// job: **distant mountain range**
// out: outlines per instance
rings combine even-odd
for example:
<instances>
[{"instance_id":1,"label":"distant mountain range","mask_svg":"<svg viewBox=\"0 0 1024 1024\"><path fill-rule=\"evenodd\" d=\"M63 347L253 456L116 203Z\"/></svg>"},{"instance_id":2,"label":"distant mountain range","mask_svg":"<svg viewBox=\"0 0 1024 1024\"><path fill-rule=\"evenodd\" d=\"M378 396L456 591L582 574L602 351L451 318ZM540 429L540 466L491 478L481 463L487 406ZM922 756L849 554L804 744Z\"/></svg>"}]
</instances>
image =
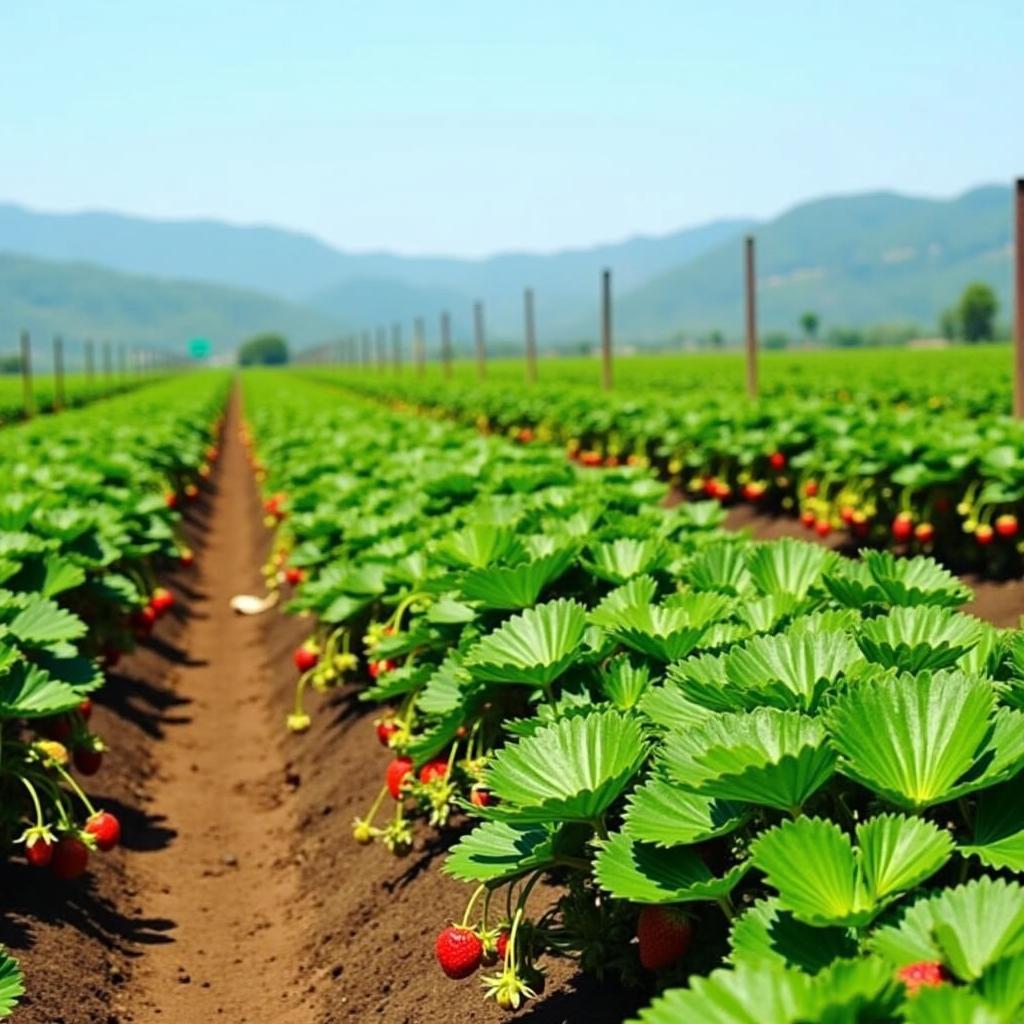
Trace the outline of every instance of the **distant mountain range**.
<instances>
[{"instance_id":1,"label":"distant mountain range","mask_svg":"<svg viewBox=\"0 0 1024 1024\"><path fill-rule=\"evenodd\" d=\"M759 315L762 326L796 333L799 315L811 309L820 315L824 326L906 322L934 332L940 311L954 303L966 284L976 280L989 282L999 294L1002 320L1010 319L1010 297L1012 208L1010 188L982 187L946 202L882 193L824 199L803 204L756 229ZM623 297L618 310L618 327L626 336L659 337L672 327L690 332L719 328L734 337L740 333L742 287L740 246L730 243L703 253L686 265L670 270Z\"/></svg>"},{"instance_id":2,"label":"distant mountain range","mask_svg":"<svg viewBox=\"0 0 1024 1024\"><path fill-rule=\"evenodd\" d=\"M457 340L467 346L473 301L485 301L489 338L516 344L521 337L523 288L535 290L539 334L544 345L571 344L596 337L598 276L605 265L614 271L616 335L624 340L661 341L718 329L735 338L741 325L741 235L753 228L757 237L762 328L794 331L801 312L815 310L826 327L911 320L928 330L969 280L987 280L998 290L1005 314L1010 293L1010 189L991 185L943 202L883 192L807 202L768 222L721 220L671 234L549 254L510 253L477 260L340 251L308 235L269 227L239 227L213 221L159 221L107 213L48 214L0 203L0 296L0 337L9 337L18 327L180 347L194 333L211 337L220 351L230 350L247 334L262 328L284 330L297 346L422 315L435 339L439 312L451 310Z\"/></svg>"},{"instance_id":3,"label":"distant mountain range","mask_svg":"<svg viewBox=\"0 0 1024 1024\"><path fill-rule=\"evenodd\" d=\"M56 263L0 253L0 354L14 350L18 333L26 328L35 340L36 359L42 366L48 364L51 336L61 334L68 342L69 365L80 363L83 338L138 347L171 349L184 357L188 339L201 336L212 340L214 354L226 355L247 337L264 329L283 329L298 347L315 344L337 330L337 323L321 312L258 292L118 272L90 264Z\"/></svg>"}]
</instances>

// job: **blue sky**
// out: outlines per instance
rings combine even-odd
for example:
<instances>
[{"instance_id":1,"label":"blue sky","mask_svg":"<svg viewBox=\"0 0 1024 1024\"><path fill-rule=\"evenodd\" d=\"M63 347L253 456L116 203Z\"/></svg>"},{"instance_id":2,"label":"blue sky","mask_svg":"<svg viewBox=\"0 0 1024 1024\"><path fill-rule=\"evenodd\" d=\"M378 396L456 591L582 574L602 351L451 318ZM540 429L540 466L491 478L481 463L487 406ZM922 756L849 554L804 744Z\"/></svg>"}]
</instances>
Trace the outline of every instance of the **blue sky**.
<instances>
[{"instance_id":1,"label":"blue sky","mask_svg":"<svg viewBox=\"0 0 1024 1024\"><path fill-rule=\"evenodd\" d=\"M347 248L477 255L510 248L544 250L672 229L735 213L769 216L807 197L885 187L926 195L952 195L971 185L1024 175L1024 4L1019 0L860 0L856 3L746 0L607 3L570 0L363 2L227 0L54 0L0 5L0 198L47 209L103 208L162 217L204 216L293 227Z\"/></svg>"}]
</instances>

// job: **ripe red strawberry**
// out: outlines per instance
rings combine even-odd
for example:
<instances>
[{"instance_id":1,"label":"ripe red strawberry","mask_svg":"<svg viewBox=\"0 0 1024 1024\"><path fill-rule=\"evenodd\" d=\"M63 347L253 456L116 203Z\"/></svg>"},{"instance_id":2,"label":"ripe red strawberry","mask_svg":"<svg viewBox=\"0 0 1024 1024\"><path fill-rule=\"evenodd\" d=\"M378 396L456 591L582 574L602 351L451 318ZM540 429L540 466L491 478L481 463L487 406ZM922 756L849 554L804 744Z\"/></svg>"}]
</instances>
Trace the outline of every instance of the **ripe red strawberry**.
<instances>
[{"instance_id":1,"label":"ripe red strawberry","mask_svg":"<svg viewBox=\"0 0 1024 1024\"><path fill-rule=\"evenodd\" d=\"M423 783L429 783L439 779L443 779L447 777L449 769L448 758L435 758L422 766L419 772L419 780Z\"/></svg>"},{"instance_id":2,"label":"ripe red strawberry","mask_svg":"<svg viewBox=\"0 0 1024 1024\"><path fill-rule=\"evenodd\" d=\"M813 528L816 522L817 518L814 512L810 509L806 509L801 512L800 520L803 526L809 529Z\"/></svg>"},{"instance_id":3,"label":"ripe red strawberry","mask_svg":"<svg viewBox=\"0 0 1024 1024\"><path fill-rule=\"evenodd\" d=\"M914 523L912 515L908 512L901 512L894 519L892 523L891 530L893 538L897 543L904 543L910 540L913 534Z\"/></svg>"},{"instance_id":4,"label":"ripe red strawberry","mask_svg":"<svg viewBox=\"0 0 1024 1024\"><path fill-rule=\"evenodd\" d=\"M769 455L769 463L772 468L777 471L784 469L787 463L786 457L784 453L777 451Z\"/></svg>"},{"instance_id":5,"label":"ripe red strawberry","mask_svg":"<svg viewBox=\"0 0 1024 1024\"><path fill-rule=\"evenodd\" d=\"M854 507L850 505L843 505L840 510L840 517L843 523L848 525L852 523L856 511Z\"/></svg>"},{"instance_id":6,"label":"ripe red strawberry","mask_svg":"<svg viewBox=\"0 0 1024 1024\"><path fill-rule=\"evenodd\" d=\"M84 874L88 863L89 851L85 844L75 836L63 836L53 847L50 869L56 877L64 881L74 880Z\"/></svg>"},{"instance_id":7,"label":"ripe red strawberry","mask_svg":"<svg viewBox=\"0 0 1024 1024\"><path fill-rule=\"evenodd\" d=\"M87 747L77 747L74 752L73 756L75 768L82 776L92 776L98 772L102 764L103 756L102 751Z\"/></svg>"},{"instance_id":8,"label":"ripe red strawberry","mask_svg":"<svg viewBox=\"0 0 1024 1024\"><path fill-rule=\"evenodd\" d=\"M922 522L915 527L914 534L915 538L922 543L929 543L934 539L935 533L935 527L929 522Z\"/></svg>"},{"instance_id":9,"label":"ripe red strawberry","mask_svg":"<svg viewBox=\"0 0 1024 1024\"><path fill-rule=\"evenodd\" d=\"M519 442L523 444L528 444L532 442L534 438L534 432L529 428L521 428L517 433L516 437Z\"/></svg>"},{"instance_id":10,"label":"ripe red strawberry","mask_svg":"<svg viewBox=\"0 0 1024 1024\"><path fill-rule=\"evenodd\" d=\"M997 517L995 521L995 531L1000 537L1007 538L1012 538L1018 533L1018 521L1016 516L1012 514L1004 514Z\"/></svg>"},{"instance_id":11,"label":"ripe red strawberry","mask_svg":"<svg viewBox=\"0 0 1024 1024\"><path fill-rule=\"evenodd\" d=\"M73 730L70 718L66 715L58 715L40 720L39 732L48 738L65 744L70 740Z\"/></svg>"},{"instance_id":12,"label":"ripe red strawberry","mask_svg":"<svg viewBox=\"0 0 1024 1024\"><path fill-rule=\"evenodd\" d=\"M817 519L814 525L815 532L821 537L827 537L831 531L831 524L829 520L824 518Z\"/></svg>"},{"instance_id":13,"label":"ripe red strawberry","mask_svg":"<svg viewBox=\"0 0 1024 1024\"><path fill-rule=\"evenodd\" d=\"M155 612L158 618L167 613L175 604L175 599L173 594L165 588L159 587L154 590L149 603L150 606Z\"/></svg>"},{"instance_id":14,"label":"ripe red strawberry","mask_svg":"<svg viewBox=\"0 0 1024 1024\"><path fill-rule=\"evenodd\" d=\"M300 673L304 673L315 667L319 659L319 653L315 645L308 641L293 651L293 660L296 667Z\"/></svg>"},{"instance_id":15,"label":"ripe red strawberry","mask_svg":"<svg viewBox=\"0 0 1024 1024\"><path fill-rule=\"evenodd\" d=\"M403 782L412 773L413 767L412 759L405 757L400 757L393 760L387 767L385 780L387 788L391 796L396 800L401 799Z\"/></svg>"},{"instance_id":16,"label":"ripe red strawberry","mask_svg":"<svg viewBox=\"0 0 1024 1024\"><path fill-rule=\"evenodd\" d=\"M908 995L915 995L922 987L938 987L950 980L950 975L943 965L937 962L924 961L904 966L898 970L896 976L906 987Z\"/></svg>"},{"instance_id":17,"label":"ripe red strawberry","mask_svg":"<svg viewBox=\"0 0 1024 1024\"><path fill-rule=\"evenodd\" d=\"M589 450L580 453L579 460L582 465L589 467L596 467L602 465L603 459L601 452Z\"/></svg>"},{"instance_id":18,"label":"ripe red strawberry","mask_svg":"<svg viewBox=\"0 0 1024 1024\"><path fill-rule=\"evenodd\" d=\"M507 930L502 930L499 935L496 944L496 949L499 960L504 961L506 958L507 950L510 939L510 934Z\"/></svg>"},{"instance_id":19,"label":"ripe red strawberry","mask_svg":"<svg viewBox=\"0 0 1024 1024\"><path fill-rule=\"evenodd\" d=\"M176 493L172 491L167 493L165 496L165 504L168 509L175 509L178 504L178 497Z\"/></svg>"},{"instance_id":20,"label":"ripe red strawberry","mask_svg":"<svg viewBox=\"0 0 1024 1024\"><path fill-rule=\"evenodd\" d=\"M489 806L495 801L490 791L485 788L479 787L474 787L470 793L470 801L474 806L483 807Z\"/></svg>"},{"instance_id":21,"label":"ripe red strawberry","mask_svg":"<svg viewBox=\"0 0 1024 1024\"><path fill-rule=\"evenodd\" d=\"M470 976L480 967L483 957L483 944L477 935L470 930L462 927L451 926L445 929L438 935L435 945L435 954L443 972L452 980L461 980Z\"/></svg>"},{"instance_id":22,"label":"ripe red strawberry","mask_svg":"<svg viewBox=\"0 0 1024 1024\"><path fill-rule=\"evenodd\" d=\"M91 717L93 709L93 703L90 697L85 697L80 703L78 709L79 713L85 721L89 721Z\"/></svg>"},{"instance_id":23,"label":"ripe red strawberry","mask_svg":"<svg viewBox=\"0 0 1024 1024\"><path fill-rule=\"evenodd\" d=\"M756 502L763 498L767 488L762 482L749 482L743 486L743 496L745 500L752 502Z\"/></svg>"},{"instance_id":24,"label":"ripe red strawberry","mask_svg":"<svg viewBox=\"0 0 1024 1024\"><path fill-rule=\"evenodd\" d=\"M27 842L25 853L27 862L34 867L40 868L48 866L52 860L55 844L49 842L44 838L40 837Z\"/></svg>"},{"instance_id":25,"label":"ripe red strawberry","mask_svg":"<svg viewBox=\"0 0 1024 1024\"><path fill-rule=\"evenodd\" d=\"M274 494L264 502L264 509L267 515L279 520L285 518L287 512L281 507L286 500L286 495L280 492Z\"/></svg>"},{"instance_id":26,"label":"ripe red strawberry","mask_svg":"<svg viewBox=\"0 0 1024 1024\"><path fill-rule=\"evenodd\" d=\"M804 492L807 497L815 497L819 491L819 486L817 482L813 480L809 480L805 485Z\"/></svg>"},{"instance_id":27,"label":"ripe red strawberry","mask_svg":"<svg viewBox=\"0 0 1024 1024\"><path fill-rule=\"evenodd\" d=\"M108 852L118 845L121 835L121 827L117 818L109 812L101 811L90 817L85 826L85 831L95 837L98 849L104 852Z\"/></svg>"},{"instance_id":28,"label":"ripe red strawberry","mask_svg":"<svg viewBox=\"0 0 1024 1024\"><path fill-rule=\"evenodd\" d=\"M287 581L289 585L295 586L299 584L303 581L305 574L301 568L292 567L288 567L285 571L286 582Z\"/></svg>"},{"instance_id":29,"label":"ripe red strawberry","mask_svg":"<svg viewBox=\"0 0 1024 1024\"><path fill-rule=\"evenodd\" d=\"M378 721L376 725L376 732L378 739L382 746L389 747L391 738L399 731L400 725L393 719L389 718Z\"/></svg>"},{"instance_id":30,"label":"ripe red strawberry","mask_svg":"<svg viewBox=\"0 0 1024 1024\"><path fill-rule=\"evenodd\" d=\"M368 671L370 676L375 679L382 675L394 670L396 666L395 662L387 659L380 659L375 661L371 661L368 666Z\"/></svg>"},{"instance_id":31,"label":"ripe red strawberry","mask_svg":"<svg viewBox=\"0 0 1024 1024\"><path fill-rule=\"evenodd\" d=\"M994 537L994 532L992 527L983 523L978 525L975 531L975 537L978 544L984 546L990 545Z\"/></svg>"},{"instance_id":32,"label":"ripe red strawberry","mask_svg":"<svg viewBox=\"0 0 1024 1024\"><path fill-rule=\"evenodd\" d=\"M647 970L658 970L676 962L686 954L692 941L692 929L687 920L675 911L658 906L645 906L639 915L637 929L640 963Z\"/></svg>"},{"instance_id":33,"label":"ripe red strawberry","mask_svg":"<svg viewBox=\"0 0 1024 1024\"><path fill-rule=\"evenodd\" d=\"M145 636L151 633L158 616L156 610L148 604L143 607L136 610L132 615L131 620L136 636L141 637Z\"/></svg>"}]
</instances>

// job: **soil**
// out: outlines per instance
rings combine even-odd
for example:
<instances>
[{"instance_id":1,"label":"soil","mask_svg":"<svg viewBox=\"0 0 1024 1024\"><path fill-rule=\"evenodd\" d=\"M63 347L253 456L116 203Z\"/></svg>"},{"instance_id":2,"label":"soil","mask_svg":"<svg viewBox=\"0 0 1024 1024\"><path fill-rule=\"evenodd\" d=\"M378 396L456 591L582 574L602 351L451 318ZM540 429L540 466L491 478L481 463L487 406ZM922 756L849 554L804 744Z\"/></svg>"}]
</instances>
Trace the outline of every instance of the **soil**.
<instances>
[{"instance_id":1,"label":"soil","mask_svg":"<svg viewBox=\"0 0 1024 1024\"><path fill-rule=\"evenodd\" d=\"M239 593L263 593L260 572L268 547L256 487L238 439L239 404L231 405L219 464L202 499L188 510L185 539L196 552L196 566L167 581L179 601L175 610L120 667L100 693L92 724L111 746L92 791L99 805L115 812L123 822L123 844L111 854L95 856L85 881L63 886L13 860L0 868L6 908L0 938L22 962L28 992L14 1018L19 1024L193 1024L194 1020L220 1019L235 1024L336 1024L375 1020L390 1024L503 1021L510 1017L484 1000L477 980L453 983L442 976L433 958L436 931L461 914L469 889L439 874L445 843L425 832L404 860L352 841L351 824L377 790L389 757L374 737L373 714L348 690L325 697L309 733L293 736L282 727L295 676L290 654L313 624L275 609L259 617L235 616L229 598ZM619 1024L645 997L601 988L576 975L573 963L551 962L545 994L512 1018L537 1024Z\"/></svg>"}]
</instances>

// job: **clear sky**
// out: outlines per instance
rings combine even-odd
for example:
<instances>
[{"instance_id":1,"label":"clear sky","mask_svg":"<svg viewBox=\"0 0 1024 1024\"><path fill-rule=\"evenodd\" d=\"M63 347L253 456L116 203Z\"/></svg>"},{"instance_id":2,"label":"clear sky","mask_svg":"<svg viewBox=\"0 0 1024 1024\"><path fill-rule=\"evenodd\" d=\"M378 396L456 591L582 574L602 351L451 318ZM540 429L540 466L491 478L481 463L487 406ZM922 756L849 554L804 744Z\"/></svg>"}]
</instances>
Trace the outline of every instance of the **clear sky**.
<instances>
[{"instance_id":1,"label":"clear sky","mask_svg":"<svg viewBox=\"0 0 1024 1024\"><path fill-rule=\"evenodd\" d=\"M807 197L885 187L926 195L953 195L970 186L1024 175L1024 0L636 0L616 3L570 0L385 0L379 3L342 0L5 0L0 5L0 198L54 210L97 208L166 217L205 216L303 229L344 248L476 255L511 248L546 250L674 229L729 214L771 215Z\"/></svg>"}]
</instances>

